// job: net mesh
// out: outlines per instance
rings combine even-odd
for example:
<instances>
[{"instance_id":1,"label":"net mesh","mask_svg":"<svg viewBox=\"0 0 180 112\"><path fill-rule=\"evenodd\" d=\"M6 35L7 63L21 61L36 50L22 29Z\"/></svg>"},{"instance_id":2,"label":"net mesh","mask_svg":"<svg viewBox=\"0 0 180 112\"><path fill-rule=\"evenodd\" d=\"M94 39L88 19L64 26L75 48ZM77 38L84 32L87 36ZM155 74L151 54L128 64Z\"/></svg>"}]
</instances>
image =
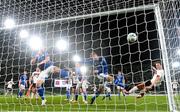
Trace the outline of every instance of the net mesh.
<instances>
[{"instance_id":1,"label":"net mesh","mask_svg":"<svg viewBox=\"0 0 180 112\"><path fill-rule=\"evenodd\" d=\"M1 25L0 32L0 63L1 67L0 88L1 88L0 105L1 111L44 111L42 110L51 111L169 111L168 98L167 92L166 79L163 80L160 85L150 91L141 99L136 99L136 94L132 94L123 96L123 94L118 94L118 90L114 84L110 84L111 92L111 101L107 98L104 100L101 99L106 95L106 91L102 92L93 105L89 104L94 94L93 88L95 83L97 86L101 83L95 74L94 76L92 71L97 67L94 65L86 65L88 69L86 75L88 78L89 86L87 90L88 95L87 104L83 102L83 98L79 97L78 102L70 102L65 100L66 88L55 87L55 79L59 79L59 75L52 75L46 79L44 86L45 87L46 101L47 99L46 106L41 106L41 101L40 97L39 100L26 98L25 94L28 89L27 86L22 98L16 98L19 90L18 84L20 76L25 68L28 70L28 77L35 71L36 65L31 65L30 63L33 51L29 45L31 37L41 38L43 46L48 53L55 66L60 67L64 66L71 69L75 69L75 65L73 61L73 57L75 54L80 56L82 60L89 59L92 51L96 52L99 56L103 56L107 62L109 74L117 75L117 70L120 69L125 73L125 83L130 86L149 80L153 77L151 66L154 66L154 62L163 62L162 46L160 41L157 18L153 7L158 4L162 18L163 28L168 56L167 56L169 64L168 66L170 74L168 74L172 81L170 85L176 85L179 81L179 60L178 56L179 42L179 8L180 2L177 0L145 0L85 0L51 0L12 0L8 1L0 1L0 15L1 13L0 21ZM176 86L178 87L172 86L174 90L169 92L175 102L176 108L178 111L180 103L179 90L179 85ZM137 33L138 39L136 42L130 43L126 40L129 33ZM7 29L4 25L4 22L9 18L15 21L15 27L11 29ZM67 48L66 50L62 51L57 48L57 40L64 40L64 42L60 48L66 46L64 43L67 42ZM12 77L14 82L12 96L7 88L8 83L11 79ZM20 32L25 29L29 34L27 38L20 38ZM41 43L34 42L34 46ZM73 97L73 90L71 90L71 97Z\"/></svg>"}]
</instances>

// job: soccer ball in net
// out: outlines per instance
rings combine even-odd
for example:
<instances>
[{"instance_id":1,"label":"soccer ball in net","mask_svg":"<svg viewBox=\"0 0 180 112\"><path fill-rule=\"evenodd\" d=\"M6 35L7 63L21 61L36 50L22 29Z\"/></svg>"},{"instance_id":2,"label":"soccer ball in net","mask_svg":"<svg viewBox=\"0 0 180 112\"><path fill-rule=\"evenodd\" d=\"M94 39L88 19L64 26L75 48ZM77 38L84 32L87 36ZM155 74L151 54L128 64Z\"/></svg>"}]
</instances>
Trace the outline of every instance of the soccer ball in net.
<instances>
[{"instance_id":1,"label":"soccer ball in net","mask_svg":"<svg viewBox=\"0 0 180 112\"><path fill-rule=\"evenodd\" d=\"M129 33L127 36L127 38L128 42L132 42L131 43L136 41L137 39L137 35L134 33Z\"/></svg>"}]
</instances>

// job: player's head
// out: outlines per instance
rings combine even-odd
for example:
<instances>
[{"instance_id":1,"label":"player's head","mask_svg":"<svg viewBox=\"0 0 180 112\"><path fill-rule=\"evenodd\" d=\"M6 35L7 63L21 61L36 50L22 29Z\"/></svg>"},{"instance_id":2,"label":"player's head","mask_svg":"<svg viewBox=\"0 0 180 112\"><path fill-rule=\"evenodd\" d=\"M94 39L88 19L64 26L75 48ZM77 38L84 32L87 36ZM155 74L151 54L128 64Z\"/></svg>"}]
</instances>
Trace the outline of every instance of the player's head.
<instances>
[{"instance_id":1,"label":"player's head","mask_svg":"<svg viewBox=\"0 0 180 112\"><path fill-rule=\"evenodd\" d=\"M13 81L13 78L11 78L11 81Z\"/></svg>"},{"instance_id":2,"label":"player's head","mask_svg":"<svg viewBox=\"0 0 180 112\"><path fill-rule=\"evenodd\" d=\"M75 63L75 67L80 67L81 66L80 63Z\"/></svg>"},{"instance_id":3,"label":"player's head","mask_svg":"<svg viewBox=\"0 0 180 112\"><path fill-rule=\"evenodd\" d=\"M36 72L40 72L40 68L38 66L36 69Z\"/></svg>"},{"instance_id":4,"label":"player's head","mask_svg":"<svg viewBox=\"0 0 180 112\"><path fill-rule=\"evenodd\" d=\"M160 62L156 62L155 64L155 68L158 69L162 69L162 66Z\"/></svg>"},{"instance_id":5,"label":"player's head","mask_svg":"<svg viewBox=\"0 0 180 112\"><path fill-rule=\"evenodd\" d=\"M118 69L118 74L122 74L122 70L120 69Z\"/></svg>"},{"instance_id":6,"label":"player's head","mask_svg":"<svg viewBox=\"0 0 180 112\"><path fill-rule=\"evenodd\" d=\"M94 52L90 53L90 58L94 59L98 59L98 57L97 53L93 51Z\"/></svg>"},{"instance_id":7,"label":"player's head","mask_svg":"<svg viewBox=\"0 0 180 112\"><path fill-rule=\"evenodd\" d=\"M24 70L23 74L26 75L27 75L27 70Z\"/></svg>"}]
</instances>

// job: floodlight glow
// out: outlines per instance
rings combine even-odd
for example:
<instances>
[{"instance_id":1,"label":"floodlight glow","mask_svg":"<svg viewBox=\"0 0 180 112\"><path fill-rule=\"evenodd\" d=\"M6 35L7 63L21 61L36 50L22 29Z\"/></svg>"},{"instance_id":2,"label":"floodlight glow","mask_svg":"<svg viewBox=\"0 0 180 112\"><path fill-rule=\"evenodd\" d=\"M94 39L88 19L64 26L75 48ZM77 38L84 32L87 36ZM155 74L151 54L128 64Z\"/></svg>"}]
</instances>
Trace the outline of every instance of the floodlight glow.
<instances>
[{"instance_id":1,"label":"floodlight glow","mask_svg":"<svg viewBox=\"0 0 180 112\"><path fill-rule=\"evenodd\" d=\"M177 49L177 54L180 55L180 48L178 51Z\"/></svg>"},{"instance_id":2,"label":"floodlight glow","mask_svg":"<svg viewBox=\"0 0 180 112\"><path fill-rule=\"evenodd\" d=\"M6 20L5 20L4 24L5 28L10 29L14 27L15 25L15 21L12 19L8 19Z\"/></svg>"},{"instance_id":3,"label":"floodlight glow","mask_svg":"<svg viewBox=\"0 0 180 112\"><path fill-rule=\"evenodd\" d=\"M29 44L33 51L34 50L40 50L42 47L42 42L41 38L36 36L32 36L30 39Z\"/></svg>"},{"instance_id":4,"label":"floodlight glow","mask_svg":"<svg viewBox=\"0 0 180 112\"><path fill-rule=\"evenodd\" d=\"M59 40L58 42L57 40L56 46L59 50L63 51L67 49L68 47L68 43L64 40Z\"/></svg>"},{"instance_id":5,"label":"floodlight glow","mask_svg":"<svg viewBox=\"0 0 180 112\"><path fill-rule=\"evenodd\" d=\"M76 62L80 62L81 60L81 59L78 55L74 55L73 57L73 61Z\"/></svg>"},{"instance_id":6,"label":"floodlight glow","mask_svg":"<svg viewBox=\"0 0 180 112\"><path fill-rule=\"evenodd\" d=\"M87 70L86 66L82 66L80 69L81 73L83 74L87 72Z\"/></svg>"},{"instance_id":7,"label":"floodlight glow","mask_svg":"<svg viewBox=\"0 0 180 112\"><path fill-rule=\"evenodd\" d=\"M177 68L180 67L180 62L173 62L172 65L173 68Z\"/></svg>"},{"instance_id":8,"label":"floodlight glow","mask_svg":"<svg viewBox=\"0 0 180 112\"><path fill-rule=\"evenodd\" d=\"M21 30L19 34L20 38L27 38L29 35L28 31L24 30Z\"/></svg>"}]
</instances>

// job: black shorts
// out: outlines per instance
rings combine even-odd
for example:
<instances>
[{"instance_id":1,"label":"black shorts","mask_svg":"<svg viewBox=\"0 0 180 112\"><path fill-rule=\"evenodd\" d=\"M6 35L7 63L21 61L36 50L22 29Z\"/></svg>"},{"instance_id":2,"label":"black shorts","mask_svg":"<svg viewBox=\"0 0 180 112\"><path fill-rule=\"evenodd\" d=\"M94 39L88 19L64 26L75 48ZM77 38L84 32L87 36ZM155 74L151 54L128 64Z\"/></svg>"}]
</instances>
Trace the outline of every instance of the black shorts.
<instances>
[{"instance_id":1,"label":"black shorts","mask_svg":"<svg viewBox=\"0 0 180 112\"><path fill-rule=\"evenodd\" d=\"M7 88L8 91L12 91L12 88Z\"/></svg>"},{"instance_id":2,"label":"black shorts","mask_svg":"<svg viewBox=\"0 0 180 112\"><path fill-rule=\"evenodd\" d=\"M77 84L72 84L72 88L76 89Z\"/></svg>"},{"instance_id":3,"label":"black shorts","mask_svg":"<svg viewBox=\"0 0 180 112\"><path fill-rule=\"evenodd\" d=\"M145 82L145 86L150 86L152 84L151 81L152 80L149 80Z\"/></svg>"},{"instance_id":4,"label":"black shorts","mask_svg":"<svg viewBox=\"0 0 180 112\"><path fill-rule=\"evenodd\" d=\"M33 83L32 87L36 88L36 83Z\"/></svg>"}]
</instances>

